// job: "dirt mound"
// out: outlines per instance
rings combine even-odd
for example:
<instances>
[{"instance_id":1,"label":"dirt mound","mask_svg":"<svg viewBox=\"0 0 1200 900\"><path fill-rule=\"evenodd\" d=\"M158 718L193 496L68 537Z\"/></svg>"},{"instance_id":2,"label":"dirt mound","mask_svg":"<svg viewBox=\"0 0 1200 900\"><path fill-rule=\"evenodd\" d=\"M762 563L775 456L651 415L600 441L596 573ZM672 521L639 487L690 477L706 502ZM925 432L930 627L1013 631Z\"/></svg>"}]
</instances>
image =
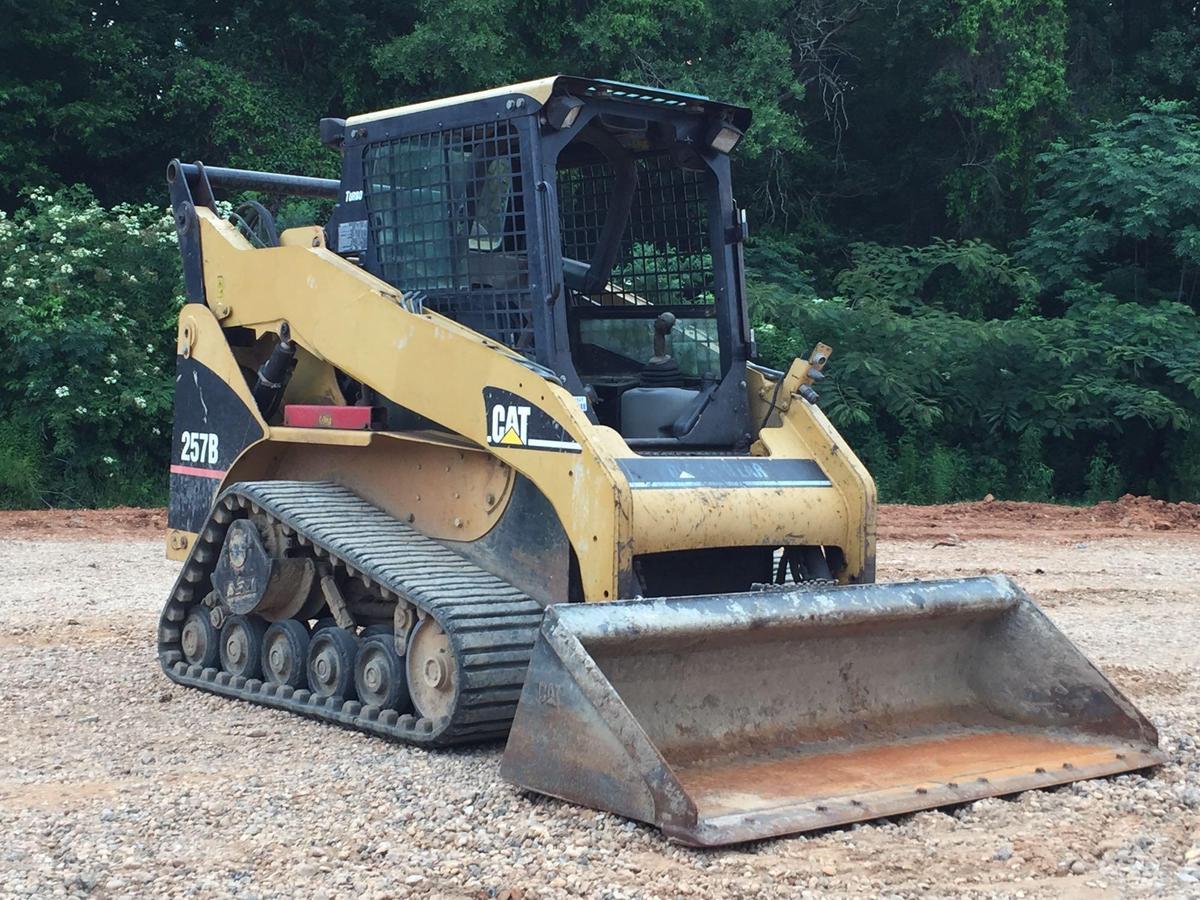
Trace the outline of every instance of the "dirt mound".
<instances>
[{"instance_id":1,"label":"dirt mound","mask_svg":"<svg viewBox=\"0 0 1200 900\"><path fill-rule=\"evenodd\" d=\"M33 539L48 537L85 540L109 540L117 538L153 539L163 537L166 527L166 509L117 507L103 510L77 509L0 511L0 537Z\"/></svg>"},{"instance_id":2,"label":"dirt mound","mask_svg":"<svg viewBox=\"0 0 1200 900\"><path fill-rule=\"evenodd\" d=\"M968 538L1041 538L1071 541L1149 531L1170 533L1200 531L1200 503L1172 503L1147 497L1126 495L1118 500L1085 507L986 499L982 501L934 506L888 505L881 506L879 534L882 539L905 540L931 539L950 542Z\"/></svg>"},{"instance_id":3,"label":"dirt mound","mask_svg":"<svg viewBox=\"0 0 1200 900\"><path fill-rule=\"evenodd\" d=\"M1169 503L1163 500L1126 494L1116 501L1104 501L1091 508L1096 520L1115 524L1123 528L1135 528L1151 530L1200 529L1200 504L1187 502Z\"/></svg>"}]
</instances>

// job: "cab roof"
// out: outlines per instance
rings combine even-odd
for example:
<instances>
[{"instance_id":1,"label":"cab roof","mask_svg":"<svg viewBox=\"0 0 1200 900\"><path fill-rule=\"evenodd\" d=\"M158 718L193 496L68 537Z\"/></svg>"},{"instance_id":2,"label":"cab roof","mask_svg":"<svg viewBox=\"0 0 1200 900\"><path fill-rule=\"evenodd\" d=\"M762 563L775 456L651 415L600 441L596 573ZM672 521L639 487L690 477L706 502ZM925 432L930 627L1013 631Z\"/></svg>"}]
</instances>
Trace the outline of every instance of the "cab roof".
<instances>
[{"instance_id":1,"label":"cab roof","mask_svg":"<svg viewBox=\"0 0 1200 900\"><path fill-rule=\"evenodd\" d=\"M544 78L472 93L432 100L354 116L346 120L350 126L488 99L510 96L521 96L534 100L540 108L554 95L569 94L582 100L601 98L637 105L665 108L720 118L743 130L749 125L751 115L749 109L715 101L703 96L601 79L595 79L564 75L556 75Z\"/></svg>"}]
</instances>

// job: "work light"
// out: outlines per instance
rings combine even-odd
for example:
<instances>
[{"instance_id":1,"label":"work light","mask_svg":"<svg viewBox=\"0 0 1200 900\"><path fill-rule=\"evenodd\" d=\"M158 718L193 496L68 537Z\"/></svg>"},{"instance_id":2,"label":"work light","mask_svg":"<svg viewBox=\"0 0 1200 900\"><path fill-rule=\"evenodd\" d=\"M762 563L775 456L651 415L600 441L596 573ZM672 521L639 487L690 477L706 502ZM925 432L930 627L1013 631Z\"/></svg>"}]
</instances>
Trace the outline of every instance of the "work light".
<instances>
[{"instance_id":1,"label":"work light","mask_svg":"<svg viewBox=\"0 0 1200 900\"><path fill-rule=\"evenodd\" d=\"M743 136L743 132L728 122L718 121L710 125L706 135L706 142L714 151L729 155Z\"/></svg>"}]
</instances>

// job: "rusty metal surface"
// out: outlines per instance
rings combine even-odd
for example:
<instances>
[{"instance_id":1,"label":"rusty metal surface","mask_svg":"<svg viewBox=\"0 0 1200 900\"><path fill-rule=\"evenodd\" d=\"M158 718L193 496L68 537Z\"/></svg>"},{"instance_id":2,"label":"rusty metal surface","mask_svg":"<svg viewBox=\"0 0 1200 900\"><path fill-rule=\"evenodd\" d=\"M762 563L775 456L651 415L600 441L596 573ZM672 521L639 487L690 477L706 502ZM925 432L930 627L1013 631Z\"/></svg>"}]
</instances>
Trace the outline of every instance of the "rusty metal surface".
<instances>
[{"instance_id":1,"label":"rusty metal surface","mask_svg":"<svg viewBox=\"0 0 1200 900\"><path fill-rule=\"evenodd\" d=\"M702 843L751 839L771 833L820 828L1105 775L1156 764L1161 758L1132 745L1096 742L1024 732L983 730L838 751L785 756L736 764L682 767L675 771L682 787L695 802L698 815L697 835Z\"/></svg>"},{"instance_id":2,"label":"rusty metal surface","mask_svg":"<svg viewBox=\"0 0 1200 900\"><path fill-rule=\"evenodd\" d=\"M1009 579L997 576L944 581L552 607L544 621L502 766L503 776L524 787L656 824L678 841L704 845L728 843L811 829L1146 767L1161 761L1154 727L1078 651Z\"/></svg>"}]
</instances>

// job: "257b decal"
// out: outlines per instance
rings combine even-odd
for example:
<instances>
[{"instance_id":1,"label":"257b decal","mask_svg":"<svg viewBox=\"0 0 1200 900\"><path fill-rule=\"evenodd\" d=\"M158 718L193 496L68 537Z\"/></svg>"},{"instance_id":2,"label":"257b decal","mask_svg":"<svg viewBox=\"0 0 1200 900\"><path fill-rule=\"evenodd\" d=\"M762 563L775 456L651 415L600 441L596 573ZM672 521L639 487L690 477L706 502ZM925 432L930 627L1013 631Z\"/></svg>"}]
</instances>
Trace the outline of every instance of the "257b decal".
<instances>
[{"instance_id":1,"label":"257b decal","mask_svg":"<svg viewBox=\"0 0 1200 900\"><path fill-rule=\"evenodd\" d=\"M211 465L216 465L219 457L219 444L218 435L214 433L194 432L184 430L182 434L181 461Z\"/></svg>"},{"instance_id":2,"label":"257b decal","mask_svg":"<svg viewBox=\"0 0 1200 900\"><path fill-rule=\"evenodd\" d=\"M485 387L483 391L488 445L497 447L522 448L558 452L581 452L580 446L560 424L547 413L524 398L500 388Z\"/></svg>"}]
</instances>

